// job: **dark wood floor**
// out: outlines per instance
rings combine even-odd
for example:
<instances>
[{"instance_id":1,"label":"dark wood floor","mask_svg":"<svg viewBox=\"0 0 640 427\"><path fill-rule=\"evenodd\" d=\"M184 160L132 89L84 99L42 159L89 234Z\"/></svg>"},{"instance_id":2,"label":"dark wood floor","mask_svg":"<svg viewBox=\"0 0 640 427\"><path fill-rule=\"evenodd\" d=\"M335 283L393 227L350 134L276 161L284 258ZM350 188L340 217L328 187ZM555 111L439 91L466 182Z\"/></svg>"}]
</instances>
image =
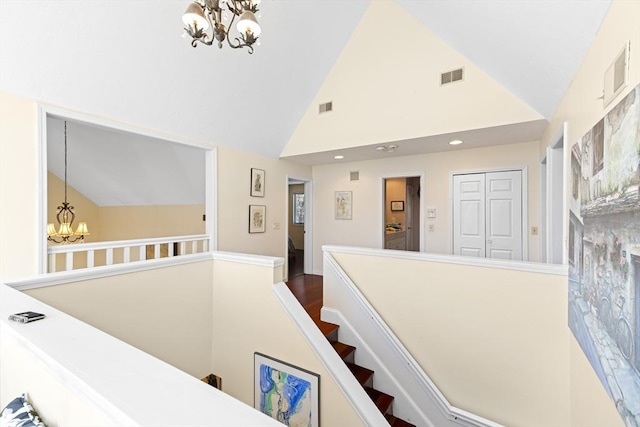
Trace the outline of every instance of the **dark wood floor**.
<instances>
[{"instance_id":1,"label":"dark wood floor","mask_svg":"<svg viewBox=\"0 0 640 427\"><path fill-rule=\"evenodd\" d=\"M306 275L302 274L292 278L286 283L290 290L309 314L315 321L320 319L320 312L323 302L323 277L318 275Z\"/></svg>"}]
</instances>

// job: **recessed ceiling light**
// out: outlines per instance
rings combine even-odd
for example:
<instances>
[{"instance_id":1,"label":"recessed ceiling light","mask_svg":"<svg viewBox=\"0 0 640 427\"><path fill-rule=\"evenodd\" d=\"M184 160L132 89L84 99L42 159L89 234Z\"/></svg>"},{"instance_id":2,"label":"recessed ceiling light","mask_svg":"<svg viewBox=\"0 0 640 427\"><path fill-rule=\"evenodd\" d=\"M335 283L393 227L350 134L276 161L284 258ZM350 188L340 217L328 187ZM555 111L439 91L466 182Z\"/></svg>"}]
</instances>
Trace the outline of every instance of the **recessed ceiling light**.
<instances>
[{"instance_id":1,"label":"recessed ceiling light","mask_svg":"<svg viewBox=\"0 0 640 427\"><path fill-rule=\"evenodd\" d=\"M453 140L448 143L451 145L459 145L463 143L463 141L461 140Z\"/></svg>"},{"instance_id":2,"label":"recessed ceiling light","mask_svg":"<svg viewBox=\"0 0 640 427\"><path fill-rule=\"evenodd\" d=\"M339 160L344 159L344 156L342 155L335 155L334 158L335 159Z\"/></svg>"},{"instance_id":3,"label":"recessed ceiling light","mask_svg":"<svg viewBox=\"0 0 640 427\"><path fill-rule=\"evenodd\" d=\"M386 147L382 146L379 146L375 148L377 149L375 150L380 151L386 151Z\"/></svg>"}]
</instances>

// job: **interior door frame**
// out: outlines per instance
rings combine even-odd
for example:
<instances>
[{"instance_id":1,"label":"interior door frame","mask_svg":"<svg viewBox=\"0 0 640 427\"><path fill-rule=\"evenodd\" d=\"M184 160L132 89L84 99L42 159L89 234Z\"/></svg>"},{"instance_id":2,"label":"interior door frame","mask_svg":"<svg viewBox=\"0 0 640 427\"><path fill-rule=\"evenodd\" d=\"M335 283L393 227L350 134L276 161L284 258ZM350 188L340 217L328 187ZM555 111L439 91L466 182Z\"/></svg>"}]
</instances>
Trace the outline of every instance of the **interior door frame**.
<instances>
[{"instance_id":1,"label":"interior door frame","mask_svg":"<svg viewBox=\"0 0 640 427\"><path fill-rule=\"evenodd\" d=\"M540 263L548 263L547 231L547 172L547 156L546 151L540 161L540 181L539 185L540 191L540 227L539 231L540 241Z\"/></svg>"},{"instance_id":2,"label":"interior door frame","mask_svg":"<svg viewBox=\"0 0 640 427\"><path fill-rule=\"evenodd\" d=\"M567 192L567 174L569 157L568 144L566 144L568 122L564 122L561 128L552 140L552 142L546 149L547 166L546 171L546 207L545 224L546 258L545 263L567 264L568 213Z\"/></svg>"},{"instance_id":3,"label":"interior door frame","mask_svg":"<svg viewBox=\"0 0 640 427\"><path fill-rule=\"evenodd\" d=\"M426 244L425 237L426 232L425 227L425 199L424 195L425 181L425 172L404 172L402 173L385 174L380 176L379 199L378 221L379 226L378 243L379 248L384 249L385 243L385 207L386 179L415 177L419 177L420 183L421 196L419 198L419 226L420 228L419 251L424 253Z\"/></svg>"},{"instance_id":4,"label":"interior door frame","mask_svg":"<svg viewBox=\"0 0 640 427\"><path fill-rule=\"evenodd\" d=\"M286 191L285 204L286 219L285 224L285 237L284 241L285 249L285 254L288 254L289 219L292 213L292 207L289 195L289 189L290 181L295 181L304 184L304 203L305 207L304 230L304 263L303 270L304 274L313 274L313 264L312 211L312 182L310 178L304 177L291 176L287 174L285 178ZM285 255L285 264L283 274L285 281L289 279L288 274L289 263L288 256Z\"/></svg>"},{"instance_id":5,"label":"interior door frame","mask_svg":"<svg viewBox=\"0 0 640 427\"><path fill-rule=\"evenodd\" d=\"M529 247L528 234L529 223L528 218L528 185L527 166L517 166L515 167L506 167L468 170L462 171L451 171L449 174L449 224L450 230L449 253L454 255L454 183L454 175L460 175L499 172L516 171L521 171L521 179L522 221L522 261L529 261L528 245Z\"/></svg>"}]
</instances>

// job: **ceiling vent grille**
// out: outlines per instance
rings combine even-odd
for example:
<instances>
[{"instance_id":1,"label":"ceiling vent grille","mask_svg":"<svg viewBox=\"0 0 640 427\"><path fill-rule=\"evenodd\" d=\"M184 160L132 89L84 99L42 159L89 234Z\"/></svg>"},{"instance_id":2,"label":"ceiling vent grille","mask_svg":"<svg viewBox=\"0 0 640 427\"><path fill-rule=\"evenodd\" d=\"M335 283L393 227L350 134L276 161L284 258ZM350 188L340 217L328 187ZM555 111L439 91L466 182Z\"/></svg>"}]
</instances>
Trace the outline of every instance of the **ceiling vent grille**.
<instances>
[{"instance_id":1,"label":"ceiling vent grille","mask_svg":"<svg viewBox=\"0 0 640 427\"><path fill-rule=\"evenodd\" d=\"M464 70L463 68L459 68L454 70L448 71L441 74L441 85L445 85L464 80Z\"/></svg>"},{"instance_id":2,"label":"ceiling vent grille","mask_svg":"<svg viewBox=\"0 0 640 427\"><path fill-rule=\"evenodd\" d=\"M628 80L628 65L629 67L630 42L628 41L616 57L614 61L605 72L604 77L603 99L604 107L605 107L627 86Z\"/></svg>"},{"instance_id":3,"label":"ceiling vent grille","mask_svg":"<svg viewBox=\"0 0 640 427\"><path fill-rule=\"evenodd\" d=\"M359 181L359 171L351 171L350 174L350 181Z\"/></svg>"},{"instance_id":4,"label":"ceiling vent grille","mask_svg":"<svg viewBox=\"0 0 640 427\"><path fill-rule=\"evenodd\" d=\"M332 101L331 101L319 105L319 112L320 114L325 113L332 111Z\"/></svg>"}]
</instances>

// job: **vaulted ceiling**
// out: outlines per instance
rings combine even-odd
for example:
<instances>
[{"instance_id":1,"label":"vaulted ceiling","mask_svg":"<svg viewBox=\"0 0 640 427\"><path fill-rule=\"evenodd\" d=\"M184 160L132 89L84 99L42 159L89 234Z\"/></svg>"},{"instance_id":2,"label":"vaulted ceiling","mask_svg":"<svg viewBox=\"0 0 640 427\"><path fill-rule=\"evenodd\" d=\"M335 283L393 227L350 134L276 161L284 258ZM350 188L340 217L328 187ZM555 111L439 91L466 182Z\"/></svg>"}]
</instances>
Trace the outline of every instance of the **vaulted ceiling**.
<instances>
[{"instance_id":1,"label":"vaulted ceiling","mask_svg":"<svg viewBox=\"0 0 640 427\"><path fill-rule=\"evenodd\" d=\"M370 5L371 0L262 0L259 19L264 32L253 56L242 50L201 46L193 50L189 39L182 37L181 16L189 0L99 1L0 0L0 90L97 116L177 135L212 145L225 145L271 157L280 156L312 102L355 32ZM544 118L549 119L569 84L610 5L610 0L525 0L515 1L493 0L396 0L401 7L429 30ZM402 32L382 27L379 31L399 46L407 42Z\"/></svg>"}]
</instances>

